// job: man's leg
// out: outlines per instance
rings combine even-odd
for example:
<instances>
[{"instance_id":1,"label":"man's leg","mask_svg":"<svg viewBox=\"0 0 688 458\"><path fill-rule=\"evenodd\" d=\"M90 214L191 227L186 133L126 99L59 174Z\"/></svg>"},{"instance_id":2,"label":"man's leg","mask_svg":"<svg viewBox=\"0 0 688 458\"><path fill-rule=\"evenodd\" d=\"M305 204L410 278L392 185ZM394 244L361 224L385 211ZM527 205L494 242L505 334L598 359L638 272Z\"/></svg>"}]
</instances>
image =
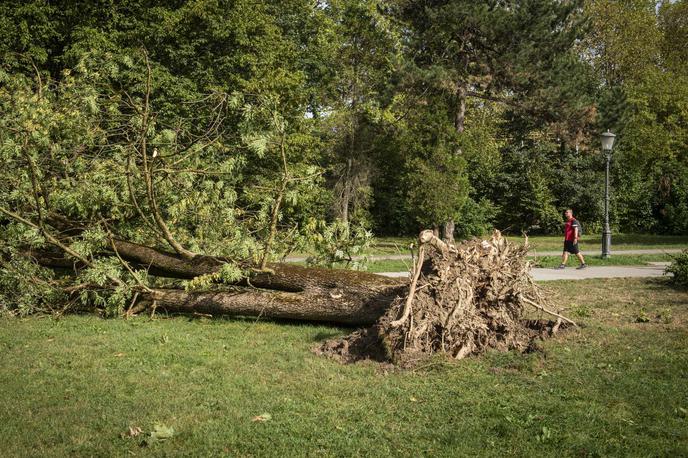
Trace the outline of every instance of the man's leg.
<instances>
[{"instance_id":1,"label":"man's leg","mask_svg":"<svg viewBox=\"0 0 688 458\"><path fill-rule=\"evenodd\" d=\"M576 255L581 265L584 265L585 263L584 257L583 256L580 252L576 254Z\"/></svg>"},{"instance_id":2,"label":"man's leg","mask_svg":"<svg viewBox=\"0 0 688 458\"><path fill-rule=\"evenodd\" d=\"M567 251L564 251L562 254L562 259L561 266L565 266L568 260L569 254Z\"/></svg>"}]
</instances>

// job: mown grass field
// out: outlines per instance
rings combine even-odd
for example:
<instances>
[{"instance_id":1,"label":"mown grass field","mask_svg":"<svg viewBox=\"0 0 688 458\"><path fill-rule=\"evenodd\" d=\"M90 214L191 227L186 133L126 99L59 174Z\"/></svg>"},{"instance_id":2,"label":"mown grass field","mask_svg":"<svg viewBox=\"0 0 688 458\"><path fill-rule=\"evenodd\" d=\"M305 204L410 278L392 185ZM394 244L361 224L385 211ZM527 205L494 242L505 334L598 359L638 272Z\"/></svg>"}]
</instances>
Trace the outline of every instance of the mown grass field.
<instances>
[{"instance_id":1,"label":"mown grass field","mask_svg":"<svg viewBox=\"0 0 688 458\"><path fill-rule=\"evenodd\" d=\"M688 292L669 288L664 280L613 279L547 283L546 288L556 305L583 325L580 330L557 336L543 344L543 351L529 354L495 353L454 363L438 357L414 371L399 372L371 363L344 366L311 353L311 348L322 340L348 331L337 327L249 320L169 317L104 320L93 316L68 316L56 321L49 318L0 318L0 456L518 456L688 456ZM146 446L143 439L157 423L174 429L173 437ZM139 437L120 436L134 426L144 432ZM251 421L262 414L270 414L267 421Z\"/></svg>"},{"instance_id":2,"label":"mown grass field","mask_svg":"<svg viewBox=\"0 0 688 458\"><path fill-rule=\"evenodd\" d=\"M642 234L612 234L612 251L618 251L640 249L681 249L688 248L688 236L673 236ZM372 254L409 254L408 245L414 242L414 238L396 237L381 237L376 240ZM553 251L561 250L563 246L563 235L561 236L529 236L529 243L534 251ZM586 234L581 237L580 246L585 250L596 250L601 248L601 234ZM509 240L515 243L523 243L524 238L520 236L506 236Z\"/></svg>"},{"instance_id":3,"label":"mown grass field","mask_svg":"<svg viewBox=\"0 0 688 458\"><path fill-rule=\"evenodd\" d=\"M607 259L602 259L601 256L585 256L586 264L590 266L623 266L646 265L650 262L669 262L673 259L669 255L663 254L652 254L650 255L615 255ZM367 270L374 273L381 272L395 272L410 271L410 258L407 260L400 260L396 259L371 261L366 266ZM551 268L558 266L561 262L561 256L531 256L527 259L531 261L534 267ZM570 269L579 266L578 260L574 256L570 256L567 264Z\"/></svg>"}]
</instances>

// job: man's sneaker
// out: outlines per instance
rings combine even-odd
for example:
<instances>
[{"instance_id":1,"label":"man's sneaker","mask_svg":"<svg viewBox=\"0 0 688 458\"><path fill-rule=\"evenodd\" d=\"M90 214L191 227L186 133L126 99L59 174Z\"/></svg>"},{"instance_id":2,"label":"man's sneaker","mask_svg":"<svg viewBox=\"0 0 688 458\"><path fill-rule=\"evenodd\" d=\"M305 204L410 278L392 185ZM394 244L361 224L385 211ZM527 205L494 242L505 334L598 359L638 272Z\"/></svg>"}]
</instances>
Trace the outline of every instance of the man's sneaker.
<instances>
[{"instance_id":1,"label":"man's sneaker","mask_svg":"<svg viewBox=\"0 0 688 458\"><path fill-rule=\"evenodd\" d=\"M587 264L584 263L582 264L575 269L580 270L587 268Z\"/></svg>"},{"instance_id":2,"label":"man's sneaker","mask_svg":"<svg viewBox=\"0 0 688 458\"><path fill-rule=\"evenodd\" d=\"M558 265L560 266L553 268L557 270L561 270L565 269L565 265L563 264Z\"/></svg>"}]
</instances>

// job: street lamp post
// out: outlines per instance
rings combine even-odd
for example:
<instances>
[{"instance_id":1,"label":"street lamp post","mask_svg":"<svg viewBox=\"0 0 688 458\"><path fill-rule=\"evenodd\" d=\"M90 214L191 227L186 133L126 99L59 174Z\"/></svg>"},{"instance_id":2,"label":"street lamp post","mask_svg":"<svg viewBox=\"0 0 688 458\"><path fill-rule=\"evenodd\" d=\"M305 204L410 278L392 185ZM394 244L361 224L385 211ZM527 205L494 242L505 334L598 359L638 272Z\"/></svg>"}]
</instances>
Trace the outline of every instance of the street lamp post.
<instances>
[{"instance_id":1,"label":"street lamp post","mask_svg":"<svg viewBox=\"0 0 688 458\"><path fill-rule=\"evenodd\" d=\"M608 130L606 133L601 134L601 138L602 148L605 154L606 158L605 189L604 214L604 228L602 238L602 251L601 255L604 260L610 257L611 239L611 232L609 224L609 175L612 150L615 138L615 135Z\"/></svg>"}]
</instances>

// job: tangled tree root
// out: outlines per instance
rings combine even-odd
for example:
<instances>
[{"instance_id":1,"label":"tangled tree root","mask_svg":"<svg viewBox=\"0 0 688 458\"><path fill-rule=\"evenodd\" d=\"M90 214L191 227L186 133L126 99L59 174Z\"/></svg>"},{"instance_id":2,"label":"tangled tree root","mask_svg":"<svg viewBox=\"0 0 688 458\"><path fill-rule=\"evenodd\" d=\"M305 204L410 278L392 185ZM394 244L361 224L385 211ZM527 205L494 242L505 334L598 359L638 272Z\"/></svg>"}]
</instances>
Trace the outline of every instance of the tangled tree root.
<instances>
[{"instance_id":1,"label":"tangled tree root","mask_svg":"<svg viewBox=\"0 0 688 458\"><path fill-rule=\"evenodd\" d=\"M318 349L318 353L330 355L345 362L350 362L365 358L407 365L437 353L443 353L458 359L482 353L489 349L526 351L533 348L536 339L555 333L560 329L576 325L573 321L546 308L543 296L529 273L529 264L525 257L529 247L512 245L496 230L490 240L475 240L464 242L456 247L446 244L433 235L431 231L424 231L420 237L421 246L418 259L406 296L395 300L386 314L372 327L357 331L346 337L326 342ZM524 319L524 312L530 306L554 318L550 321Z\"/></svg>"}]
</instances>

